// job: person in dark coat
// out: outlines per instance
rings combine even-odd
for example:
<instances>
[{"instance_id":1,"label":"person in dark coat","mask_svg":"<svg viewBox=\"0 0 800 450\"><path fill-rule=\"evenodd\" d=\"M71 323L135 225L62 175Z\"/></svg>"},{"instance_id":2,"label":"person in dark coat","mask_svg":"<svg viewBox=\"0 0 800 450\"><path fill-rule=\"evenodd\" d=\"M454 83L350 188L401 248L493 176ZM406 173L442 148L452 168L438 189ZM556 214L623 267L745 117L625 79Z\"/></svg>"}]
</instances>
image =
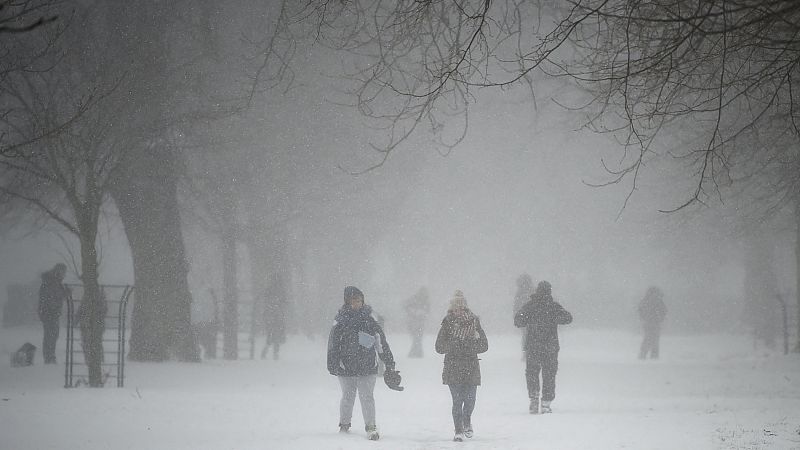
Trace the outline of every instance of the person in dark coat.
<instances>
[{"instance_id":1,"label":"person in dark coat","mask_svg":"<svg viewBox=\"0 0 800 450\"><path fill-rule=\"evenodd\" d=\"M658 287L652 286L648 288L644 297L640 302L638 306L638 313L643 326L644 335L639 354L639 359L645 359L649 353L651 358L656 359L659 357L659 351L660 335L663 323L667 313L667 309L663 300L663 293Z\"/></svg>"},{"instance_id":2,"label":"person in dark coat","mask_svg":"<svg viewBox=\"0 0 800 450\"><path fill-rule=\"evenodd\" d=\"M44 332L42 350L45 364L56 364L55 347L59 336L60 326L59 322L63 307L63 303L70 294L69 290L63 283L66 273L66 265L62 263L58 263L50 270L41 274L42 282L39 290L38 315L43 325Z\"/></svg>"},{"instance_id":3,"label":"person in dark coat","mask_svg":"<svg viewBox=\"0 0 800 450\"><path fill-rule=\"evenodd\" d=\"M265 306L264 307L264 320L266 336L266 342L261 354L261 359L265 359L270 347L273 349L273 360L279 360L280 345L286 342L287 296L287 292L281 276L275 275L264 295Z\"/></svg>"},{"instance_id":4,"label":"person in dark coat","mask_svg":"<svg viewBox=\"0 0 800 450\"><path fill-rule=\"evenodd\" d=\"M355 286L347 286L344 290L344 304L337 314L328 340L327 367L330 374L337 376L342 390L339 425L340 432L349 432L355 398L358 393L368 439L373 440L379 439L375 416L375 403L373 393L378 371L377 356L383 361L386 368L385 380L398 373L395 369L395 362L384 332L372 314L372 308L364 303L364 294Z\"/></svg>"},{"instance_id":5,"label":"person in dark coat","mask_svg":"<svg viewBox=\"0 0 800 450\"><path fill-rule=\"evenodd\" d=\"M564 325L572 322L572 315L568 312L558 303L553 300L550 283L542 280L537 287L529 302L524 305L514 317L515 327L526 327L526 378L528 393L530 401L529 410L530 414L538 414L541 398L541 413L551 413L551 403L555 396L555 380L558 367L558 355L560 348L557 329L558 325ZM541 375L541 397L540 394L540 373Z\"/></svg>"},{"instance_id":6,"label":"person in dark coat","mask_svg":"<svg viewBox=\"0 0 800 450\"><path fill-rule=\"evenodd\" d=\"M473 436L471 416L475 406L477 388L481 383L481 378L478 354L488 351L488 341L479 319L468 307L463 293L458 289L452 298L447 312L437 336L435 347L436 352L445 355L442 376L443 384L448 385L452 398L452 414L455 431L454 441L462 441Z\"/></svg>"},{"instance_id":7,"label":"person in dark coat","mask_svg":"<svg viewBox=\"0 0 800 450\"><path fill-rule=\"evenodd\" d=\"M428 292L426 288L422 286L415 295L407 299L403 305L405 310L407 327L412 339L412 345L408 356L411 358L420 358L424 356L423 346L422 342L425 326L425 322L430 311L430 302Z\"/></svg>"}]
</instances>

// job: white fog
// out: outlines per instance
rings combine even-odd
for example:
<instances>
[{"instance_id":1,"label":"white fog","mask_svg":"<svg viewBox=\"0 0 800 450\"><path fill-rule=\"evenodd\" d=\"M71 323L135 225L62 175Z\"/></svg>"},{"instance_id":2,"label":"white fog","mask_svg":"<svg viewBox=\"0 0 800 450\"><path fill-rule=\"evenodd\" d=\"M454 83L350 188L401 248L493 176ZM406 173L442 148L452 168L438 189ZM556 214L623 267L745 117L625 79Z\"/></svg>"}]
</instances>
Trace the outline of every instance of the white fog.
<instances>
[{"instance_id":1,"label":"white fog","mask_svg":"<svg viewBox=\"0 0 800 450\"><path fill-rule=\"evenodd\" d=\"M800 449L800 342L797 157L795 69L765 75L758 67L785 62L758 32L742 32L717 16L774 27L791 57L798 57L796 30L800 13L791 3L714 2L705 16L680 16L693 2L674 0L649 8L620 1L550 2L326 2L179 2L169 5L149 0L101 5L81 0L0 2L0 244L0 449L301 449L336 448L615 449ZM708 18L712 30L736 35L736 44L688 40L682 55L648 26L677 39L699 17ZM620 27L623 18L638 24L622 45ZM653 296L663 300L663 312L645 311ZM132 294L122 317L116 308L129 289ZM428 293L421 311L412 306L423 288Z\"/></svg>"}]
</instances>

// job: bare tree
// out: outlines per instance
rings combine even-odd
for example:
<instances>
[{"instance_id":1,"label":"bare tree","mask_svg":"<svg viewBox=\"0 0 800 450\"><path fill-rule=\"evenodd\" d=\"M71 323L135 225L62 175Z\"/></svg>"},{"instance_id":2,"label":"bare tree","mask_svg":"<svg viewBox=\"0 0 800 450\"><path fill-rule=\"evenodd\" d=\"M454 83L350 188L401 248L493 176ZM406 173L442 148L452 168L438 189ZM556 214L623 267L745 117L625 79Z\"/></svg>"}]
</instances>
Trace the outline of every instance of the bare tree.
<instances>
[{"instance_id":1,"label":"bare tree","mask_svg":"<svg viewBox=\"0 0 800 450\"><path fill-rule=\"evenodd\" d=\"M629 183L631 196L636 190L643 166L660 154L677 158L684 170L676 176L693 181L683 199L662 211L676 211L722 199L728 188L737 182L755 182L766 173L781 174L770 195L775 208L790 207L800 212L797 171L798 137L796 98L800 55L800 3L790 0L667 0L658 2L623 0L516 1L512 0L403 0L391 3L374 0L311 0L298 4L287 2L287 29L313 36L316 43L355 54L345 72L352 82L353 104L367 115L383 122L389 131L387 141L375 145L385 158L411 134L425 128L436 137L447 137L443 116L461 117L460 131L468 128L469 108L477 88L510 88L520 85L533 89L542 76L558 77L579 87L585 95L564 105L589 115L585 125L596 131L613 134L620 142L621 155L615 163L605 162L609 177L598 185ZM276 63L274 48L266 47L263 57ZM461 134L455 132L444 148L457 143ZM800 237L797 256L800 271Z\"/></svg>"},{"instance_id":2,"label":"bare tree","mask_svg":"<svg viewBox=\"0 0 800 450\"><path fill-rule=\"evenodd\" d=\"M110 180L118 169L119 155L125 150L124 143L115 140L109 132L114 126L115 116L108 113L114 106L109 103L109 96L114 90L114 82L88 70L76 70L83 60L77 52L58 56L60 60L47 71L19 71L7 74L0 84L0 99L9 109L0 119L0 124L10 143L0 155L0 199L26 206L35 217L56 223L77 239L80 245L80 276L85 290L81 302L81 333L85 343L84 352L89 370L89 385L95 387L103 385L101 364L103 356L102 337L106 307L98 282L99 266L97 242L99 222L103 207L107 203ZM82 42L74 36L69 43Z\"/></svg>"},{"instance_id":3,"label":"bare tree","mask_svg":"<svg viewBox=\"0 0 800 450\"><path fill-rule=\"evenodd\" d=\"M29 32L58 19L58 14L54 13L51 8L61 2L50 0L2 0L0 3L0 34L20 34Z\"/></svg>"}]
</instances>

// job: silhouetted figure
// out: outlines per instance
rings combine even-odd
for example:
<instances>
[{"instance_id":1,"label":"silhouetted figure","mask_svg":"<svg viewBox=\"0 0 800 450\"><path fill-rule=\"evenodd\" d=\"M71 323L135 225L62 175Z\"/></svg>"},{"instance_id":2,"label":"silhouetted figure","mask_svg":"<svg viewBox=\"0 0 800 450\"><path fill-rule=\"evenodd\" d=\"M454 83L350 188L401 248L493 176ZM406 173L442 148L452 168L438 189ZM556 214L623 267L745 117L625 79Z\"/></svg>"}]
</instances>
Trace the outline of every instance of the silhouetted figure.
<instances>
[{"instance_id":1,"label":"silhouetted figure","mask_svg":"<svg viewBox=\"0 0 800 450\"><path fill-rule=\"evenodd\" d=\"M261 354L261 359L265 358L271 346L273 350L273 359L278 361L279 357L280 347L286 340L286 321L288 300L287 297L287 291L281 276L275 275L265 293L264 298L265 303L264 316L264 320L266 335L266 339L265 346Z\"/></svg>"},{"instance_id":2,"label":"silhouetted figure","mask_svg":"<svg viewBox=\"0 0 800 450\"><path fill-rule=\"evenodd\" d=\"M477 388L481 383L481 375L478 354L488 351L488 341L479 319L468 307L462 291L456 290L438 332L435 347L437 353L445 354L442 377L443 384L448 385L452 398L452 416L455 430L454 441L460 442L467 438L473 438L473 428L471 418L475 405Z\"/></svg>"},{"instance_id":3,"label":"silhouetted figure","mask_svg":"<svg viewBox=\"0 0 800 450\"><path fill-rule=\"evenodd\" d=\"M638 306L638 313L643 327L644 335L639 354L639 359L646 359L649 352L650 358L657 359L659 356L659 350L660 336L663 322L666 316L667 310L666 306L663 300L663 293L658 287L652 286L648 288L644 297L640 302Z\"/></svg>"},{"instance_id":4,"label":"silhouetted figure","mask_svg":"<svg viewBox=\"0 0 800 450\"><path fill-rule=\"evenodd\" d=\"M55 347L59 336L60 326L59 322L63 307L63 303L70 294L69 290L63 283L66 273L66 264L58 263L50 270L41 274L42 282L39 291L38 315L43 325L44 332L42 350L45 364L56 364Z\"/></svg>"},{"instance_id":5,"label":"silhouetted figure","mask_svg":"<svg viewBox=\"0 0 800 450\"><path fill-rule=\"evenodd\" d=\"M415 295L407 299L404 303L404 307L406 315L406 321L407 327L412 339L412 344L408 356L411 358L420 358L424 356L422 340L424 334L425 322L430 311L430 302L428 292L426 288L422 286Z\"/></svg>"},{"instance_id":6,"label":"silhouetted figure","mask_svg":"<svg viewBox=\"0 0 800 450\"><path fill-rule=\"evenodd\" d=\"M523 305L529 301L531 296L534 292L533 280L527 273L523 273L516 280L517 289L514 297L513 312L515 315L519 312ZM522 329L521 345L522 349L522 358L525 359L525 352L526 330Z\"/></svg>"},{"instance_id":7,"label":"silhouetted figure","mask_svg":"<svg viewBox=\"0 0 800 450\"><path fill-rule=\"evenodd\" d=\"M530 401L529 410L530 414L538 414L541 398L541 413L552 413L550 404L555 397L555 381L558 368L558 354L560 349L557 326L572 323L572 316L558 303L553 300L550 283L542 280L537 287L529 302L524 305L514 317L514 326L526 328L526 376L527 388ZM540 394L540 373L541 375L541 397Z\"/></svg>"}]
</instances>

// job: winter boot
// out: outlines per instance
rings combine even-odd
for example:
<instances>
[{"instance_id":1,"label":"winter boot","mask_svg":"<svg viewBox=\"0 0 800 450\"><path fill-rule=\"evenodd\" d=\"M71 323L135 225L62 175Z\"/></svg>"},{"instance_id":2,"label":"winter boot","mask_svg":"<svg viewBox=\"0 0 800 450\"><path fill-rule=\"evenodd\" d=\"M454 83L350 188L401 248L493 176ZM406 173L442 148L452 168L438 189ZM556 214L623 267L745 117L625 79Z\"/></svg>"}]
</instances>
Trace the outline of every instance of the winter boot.
<instances>
[{"instance_id":1,"label":"winter boot","mask_svg":"<svg viewBox=\"0 0 800 450\"><path fill-rule=\"evenodd\" d=\"M530 398L529 409L529 413L532 414L538 414L539 412L539 398L537 397L532 397Z\"/></svg>"},{"instance_id":2,"label":"winter boot","mask_svg":"<svg viewBox=\"0 0 800 450\"><path fill-rule=\"evenodd\" d=\"M543 401L541 405L541 413L543 414L552 413L552 410L550 404L552 403L549 401Z\"/></svg>"},{"instance_id":3,"label":"winter boot","mask_svg":"<svg viewBox=\"0 0 800 450\"><path fill-rule=\"evenodd\" d=\"M474 434L472 431L472 419L464 419L464 437L471 438Z\"/></svg>"},{"instance_id":4,"label":"winter boot","mask_svg":"<svg viewBox=\"0 0 800 450\"><path fill-rule=\"evenodd\" d=\"M351 424L344 424L340 423L339 426L339 432L342 433L349 433L349 431Z\"/></svg>"},{"instance_id":5,"label":"winter boot","mask_svg":"<svg viewBox=\"0 0 800 450\"><path fill-rule=\"evenodd\" d=\"M365 429L367 433L367 439L374 441L375 441L379 440L380 436L377 429L376 425L366 425Z\"/></svg>"}]
</instances>

